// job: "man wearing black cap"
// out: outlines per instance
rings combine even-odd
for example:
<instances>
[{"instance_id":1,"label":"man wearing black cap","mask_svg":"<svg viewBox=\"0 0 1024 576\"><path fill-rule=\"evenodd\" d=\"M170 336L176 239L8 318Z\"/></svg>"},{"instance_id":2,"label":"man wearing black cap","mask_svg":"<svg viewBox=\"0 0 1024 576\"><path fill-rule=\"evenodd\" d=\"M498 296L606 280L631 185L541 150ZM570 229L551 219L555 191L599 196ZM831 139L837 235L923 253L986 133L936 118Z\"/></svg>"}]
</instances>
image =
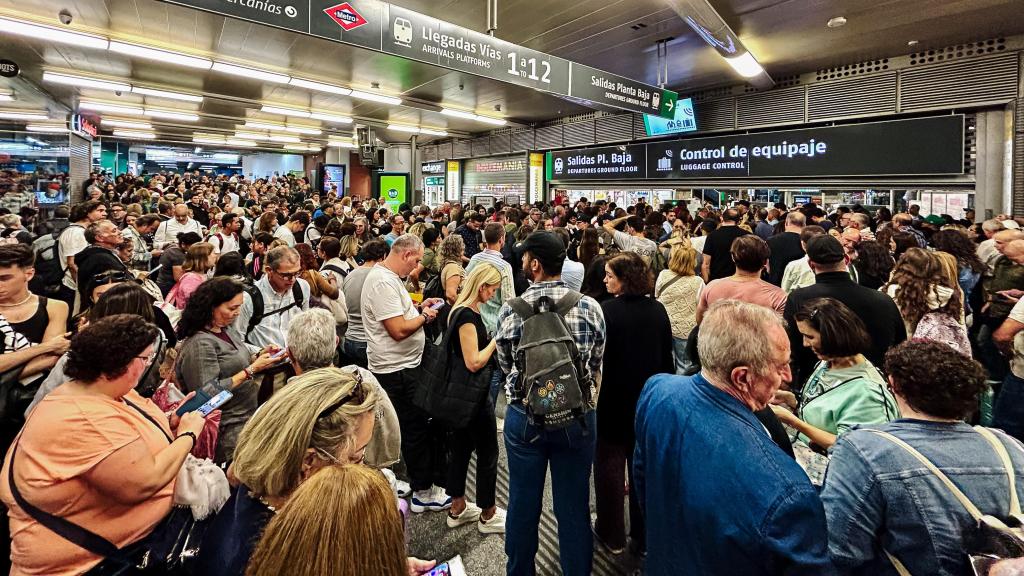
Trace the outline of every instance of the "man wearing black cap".
<instances>
[{"instance_id":1,"label":"man wearing black cap","mask_svg":"<svg viewBox=\"0 0 1024 576\"><path fill-rule=\"evenodd\" d=\"M864 322L872 341L872 349L864 355L876 366L882 366L886 350L908 338L899 310L893 300L883 293L860 285L854 282L849 273L847 256L839 240L829 235L821 235L810 239L807 243L807 253L809 265L815 274L815 284L792 291L789 295L784 312L792 349L793 388L799 388L809 375L816 361L810 350L803 347L801 335L796 327L795 314L810 300L827 297L834 298L847 306Z\"/></svg>"},{"instance_id":2,"label":"man wearing black cap","mask_svg":"<svg viewBox=\"0 0 1024 576\"><path fill-rule=\"evenodd\" d=\"M531 575L535 573L535 557L538 547L538 524L543 504L545 478L550 464L555 512L558 524L560 560L563 575L590 574L593 554L593 540L590 523L590 476L594 457L596 422L594 407L605 345L605 321L600 305L589 296L583 296L563 316L577 347L582 365L589 374L579 374L579 383L591 382L588 405L584 407L583 422L573 421L563 428L553 431L530 423L523 405L525 393L519 381L519 369L515 360L523 333L524 320L507 301L500 309L495 338L499 365L507 377L508 408L505 419L504 435L509 467L509 503L506 524L507 575ZM536 231L528 236L515 250L521 255L523 272L532 284L520 297L529 305L534 306L543 298L556 303L572 292L561 279L561 270L566 256L564 243L552 231Z\"/></svg>"}]
</instances>

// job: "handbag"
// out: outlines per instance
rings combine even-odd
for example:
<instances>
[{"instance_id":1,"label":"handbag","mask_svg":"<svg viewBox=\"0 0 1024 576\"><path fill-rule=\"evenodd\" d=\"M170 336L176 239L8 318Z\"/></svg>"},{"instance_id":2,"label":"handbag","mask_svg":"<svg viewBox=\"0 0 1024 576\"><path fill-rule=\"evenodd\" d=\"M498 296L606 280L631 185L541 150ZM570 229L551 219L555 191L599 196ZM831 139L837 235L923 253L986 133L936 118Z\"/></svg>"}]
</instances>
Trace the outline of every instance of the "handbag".
<instances>
[{"instance_id":1,"label":"handbag","mask_svg":"<svg viewBox=\"0 0 1024 576\"><path fill-rule=\"evenodd\" d=\"M15 441L11 454L8 479L12 496L17 504L31 517L43 526L76 545L102 558L101 562L84 574L88 576L188 576L193 574L203 536L215 517L211 515L203 520L196 520L189 506L174 506L169 514L144 538L138 542L119 548L103 537L66 519L43 510L28 502L20 492L14 479L14 466L19 442ZM151 416L129 401L125 400L126 404L137 410L164 433L169 443L174 440L153 420Z\"/></svg>"},{"instance_id":2,"label":"handbag","mask_svg":"<svg viewBox=\"0 0 1024 576\"><path fill-rule=\"evenodd\" d=\"M455 311L439 345L428 340L425 344L419 384L414 397L414 403L424 410L436 421L452 429L459 429L467 426L478 409L480 403L486 396L489 389L491 369L487 367L475 373L469 371L464 364L453 358L452 336L457 316L462 312L461 308Z\"/></svg>"},{"instance_id":3,"label":"handbag","mask_svg":"<svg viewBox=\"0 0 1024 576\"><path fill-rule=\"evenodd\" d=\"M20 426L24 419L24 415L46 375L45 373L29 378L26 383L21 376L25 365L18 365L0 374L0 421L11 423L14 426ZM3 339L0 343L0 353L18 351L34 345L22 335L14 330L6 319L0 314L0 335Z\"/></svg>"}]
</instances>

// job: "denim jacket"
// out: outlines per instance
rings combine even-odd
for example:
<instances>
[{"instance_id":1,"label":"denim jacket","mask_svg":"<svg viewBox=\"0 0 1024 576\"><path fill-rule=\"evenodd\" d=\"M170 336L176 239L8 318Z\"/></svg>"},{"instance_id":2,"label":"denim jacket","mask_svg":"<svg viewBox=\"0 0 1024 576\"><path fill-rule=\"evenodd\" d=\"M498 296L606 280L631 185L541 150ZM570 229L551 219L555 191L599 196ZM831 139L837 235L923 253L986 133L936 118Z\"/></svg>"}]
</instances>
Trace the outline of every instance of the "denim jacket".
<instances>
[{"instance_id":1,"label":"denim jacket","mask_svg":"<svg viewBox=\"0 0 1024 576\"><path fill-rule=\"evenodd\" d=\"M843 574L888 575L896 572L884 551L891 553L904 564L912 576L931 575L962 575L970 572L961 543L963 531L974 524L973 519L939 479L903 448L865 429L870 428L888 432L914 447L937 467L984 513L1005 519L1009 510L1010 495L1005 469L991 445L970 426L964 423L943 423L901 418L887 424L857 427L840 437L834 448L821 495L828 521L829 551L836 568ZM995 435L1006 445L1015 469L1018 494L1024 496L1024 452L1021 443L998 431Z\"/></svg>"}]
</instances>

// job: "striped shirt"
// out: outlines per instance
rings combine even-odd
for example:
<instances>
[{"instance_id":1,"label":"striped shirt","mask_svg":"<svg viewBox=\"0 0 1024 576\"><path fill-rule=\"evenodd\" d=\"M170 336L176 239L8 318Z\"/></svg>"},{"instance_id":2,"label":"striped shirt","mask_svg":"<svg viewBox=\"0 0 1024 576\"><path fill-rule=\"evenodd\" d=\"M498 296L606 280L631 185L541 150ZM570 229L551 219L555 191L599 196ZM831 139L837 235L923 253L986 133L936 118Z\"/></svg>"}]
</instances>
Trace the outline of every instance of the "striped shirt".
<instances>
[{"instance_id":1,"label":"striped shirt","mask_svg":"<svg viewBox=\"0 0 1024 576\"><path fill-rule=\"evenodd\" d=\"M494 335L497 330L499 311L505 302L515 297L513 279L513 272L510 264L503 259L500 252L488 248L472 256L466 268L467 275L479 264L484 263L493 265L501 275L501 284L499 289L491 299L480 306L481 317L489 335Z\"/></svg>"}]
</instances>

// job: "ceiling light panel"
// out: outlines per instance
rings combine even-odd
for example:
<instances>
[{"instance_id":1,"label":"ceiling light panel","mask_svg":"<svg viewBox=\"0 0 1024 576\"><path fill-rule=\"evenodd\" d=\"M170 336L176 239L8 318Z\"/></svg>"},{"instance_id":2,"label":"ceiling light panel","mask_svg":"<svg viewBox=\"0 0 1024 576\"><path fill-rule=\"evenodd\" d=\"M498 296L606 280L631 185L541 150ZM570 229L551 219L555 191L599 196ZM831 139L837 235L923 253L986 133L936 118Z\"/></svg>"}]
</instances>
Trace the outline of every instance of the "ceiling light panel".
<instances>
[{"instance_id":1,"label":"ceiling light panel","mask_svg":"<svg viewBox=\"0 0 1024 576\"><path fill-rule=\"evenodd\" d=\"M292 77L289 82L291 85L316 91L334 94L343 96L347 96L351 94L352 90L348 88Z\"/></svg>"},{"instance_id":2,"label":"ceiling light panel","mask_svg":"<svg viewBox=\"0 0 1024 576\"><path fill-rule=\"evenodd\" d=\"M156 135L151 132L146 132L126 130L115 130L112 135L119 137L135 139L155 139Z\"/></svg>"},{"instance_id":3,"label":"ceiling light panel","mask_svg":"<svg viewBox=\"0 0 1024 576\"><path fill-rule=\"evenodd\" d=\"M44 111L20 110L15 109L13 110L7 109L9 110L0 110L0 118L6 119L25 120L45 120L49 119L48 113Z\"/></svg>"},{"instance_id":4,"label":"ceiling light panel","mask_svg":"<svg viewBox=\"0 0 1024 576\"><path fill-rule=\"evenodd\" d=\"M199 116L193 113L173 111L146 108L144 114L151 117L189 122L195 122L199 120Z\"/></svg>"},{"instance_id":5,"label":"ceiling light panel","mask_svg":"<svg viewBox=\"0 0 1024 576\"><path fill-rule=\"evenodd\" d=\"M268 140L269 136L265 134L256 133L250 132L236 131L235 138L246 140Z\"/></svg>"},{"instance_id":6,"label":"ceiling light panel","mask_svg":"<svg viewBox=\"0 0 1024 576\"><path fill-rule=\"evenodd\" d=\"M260 110L265 113L283 115L287 116L307 118L311 116L309 111L270 105L263 105Z\"/></svg>"},{"instance_id":7,"label":"ceiling light panel","mask_svg":"<svg viewBox=\"0 0 1024 576\"><path fill-rule=\"evenodd\" d=\"M350 94L351 97L360 99L370 101L394 105L399 105L403 102L400 98L396 97L362 91L357 90L353 90Z\"/></svg>"},{"instance_id":8,"label":"ceiling light panel","mask_svg":"<svg viewBox=\"0 0 1024 576\"><path fill-rule=\"evenodd\" d=\"M129 84L121 82L109 81L47 71L44 71L42 78L44 82L81 87L93 88L112 91L130 92L132 88Z\"/></svg>"},{"instance_id":9,"label":"ceiling light panel","mask_svg":"<svg viewBox=\"0 0 1024 576\"><path fill-rule=\"evenodd\" d=\"M389 124L387 127L388 130L410 133L419 133L420 129L418 127L403 125L393 124Z\"/></svg>"},{"instance_id":10,"label":"ceiling light panel","mask_svg":"<svg viewBox=\"0 0 1024 576\"><path fill-rule=\"evenodd\" d=\"M139 45L115 41L111 41L108 50L129 56L153 60L202 69L210 69L213 63L210 59Z\"/></svg>"},{"instance_id":11,"label":"ceiling light panel","mask_svg":"<svg viewBox=\"0 0 1024 576\"><path fill-rule=\"evenodd\" d=\"M35 40L42 40L88 48L107 49L109 45L108 38L101 36L87 33L75 32L65 29L28 22L4 17L0 17L0 31L7 33L30 37Z\"/></svg>"},{"instance_id":12,"label":"ceiling light panel","mask_svg":"<svg viewBox=\"0 0 1024 576\"><path fill-rule=\"evenodd\" d=\"M286 75L256 69L222 62L214 62L212 68L214 71L271 82L288 84L290 78Z\"/></svg>"},{"instance_id":13,"label":"ceiling light panel","mask_svg":"<svg viewBox=\"0 0 1024 576\"><path fill-rule=\"evenodd\" d=\"M441 109L441 114L452 117L474 120L476 119L476 114L460 110L445 108Z\"/></svg>"},{"instance_id":14,"label":"ceiling light panel","mask_svg":"<svg viewBox=\"0 0 1024 576\"><path fill-rule=\"evenodd\" d=\"M281 135L270 135L269 140L274 142L293 143L298 143L301 141L299 137L295 136Z\"/></svg>"},{"instance_id":15,"label":"ceiling light panel","mask_svg":"<svg viewBox=\"0 0 1024 576\"><path fill-rule=\"evenodd\" d=\"M283 128L284 132L289 132L298 134L317 135L322 134L322 130L318 128L309 127L292 125L288 125Z\"/></svg>"},{"instance_id":16,"label":"ceiling light panel","mask_svg":"<svg viewBox=\"0 0 1024 576\"><path fill-rule=\"evenodd\" d=\"M238 139L227 139L226 144L230 146L247 147L254 147L258 145L255 141Z\"/></svg>"},{"instance_id":17,"label":"ceiling light panel","mask_svg":"<svg viewBox=\"0 0 1024 576\"><path fill-rule=\"evenodd\" d=\"M152 130L152 127L149 123L125 120L109 119L104 118L102 121L102 125L117 128L121 128L145 130Z\"/></svg>"},{"instance_id":18,"label":"ceiling light panel","mask_svg":"<svg viewBox=\"0 0 1024 576\"><path fill-rule=\"evenodd\" d=\"M27 124L25 128L27 131L45 133L63 133L68 132L68 128L62 124Z\"/></svg>"},{"instance_id":19,"label":"ceiling light panel","mask_svg":"<svg viewBox=\"0 0 1024 576\"><path fill-rule=\"evenodd\" d=\"M106 112L110 112L133 115L143 115L144 111L141 107L90 101L81 101L79 104L79 109Z\"/></svg>"},{"instance_id":20,"label":"ceiling light panel","mask_svg":"<svg viewBox=\"0 0 1024 576\"><path fill-rule=\"evenodd\" d=\"M0 102L5 102L14 101L15 99L14 95L10 93L0 93Z\"/></svg>"},{"instance_id":21,"label":"ceiling light panel","mask_svg":"<svg viewBox=\"0 0 1024 576\"><path fill-rule=\"evenodd\" d=\"M264 122L256 120L247 120L244 125L245 128L255 129L274 130L284 130L284 124L277 124L268 122Z\"/></svg>"},{"instance_id":22,"label":"ceiling light panel","mask_svg":"<svg viewBox=\"0 0 1024 576\"><path fill-rule=\"evenodd\" d=\"M420 128L419 133L427 135L440 136L448 136L448 132L440 129Z\"/></svg>"},{"instance_id":23,"label":"ceiling light panel","mask_svg":"<svg viewBox=\"0 0 1024 576\"><path fill-rule=\"evenodd\" d=\"M347 116L315 112L310 114L309 118L337 124L349 124L353 122L353 118Z\"/></svg>"},{"instance_id":24,"label":"ceiling light panel","mask_svg":"<svg viewBox=\"0 0 1024 576\"><path fill-rule=\"evenodd\" d=\"M203 102L204 98L200 96L155 89L147 88L136 86L131 86L131 92L148 96L198 103Z\"/></svg>"}]
</instances>

